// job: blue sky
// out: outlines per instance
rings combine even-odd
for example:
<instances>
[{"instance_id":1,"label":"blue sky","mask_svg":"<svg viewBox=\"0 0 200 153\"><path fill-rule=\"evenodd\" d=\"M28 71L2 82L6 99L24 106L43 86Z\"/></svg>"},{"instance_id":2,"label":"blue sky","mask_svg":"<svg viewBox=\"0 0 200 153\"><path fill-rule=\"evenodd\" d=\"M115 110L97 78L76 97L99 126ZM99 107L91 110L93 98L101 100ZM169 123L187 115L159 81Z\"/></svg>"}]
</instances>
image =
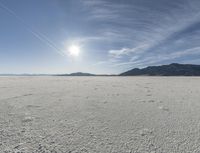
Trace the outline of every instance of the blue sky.
<instances>
[{"instance_id":1,"label":"blue sky","mask_svg":"<svg viewBox=\"0 0 200 153\"><path fill-rule=\"evenodd\" d=\"M81 71L95 73L119 73L135 67L143 67L151 65L169 64L173 62L184 63L200 64L200 0L41 0L0 0L0 69L0 73L68 73ZM73 45L80 47L80 52L79 56L73 57L68 54L69 47Z\"/></svg>"}]
</instances>

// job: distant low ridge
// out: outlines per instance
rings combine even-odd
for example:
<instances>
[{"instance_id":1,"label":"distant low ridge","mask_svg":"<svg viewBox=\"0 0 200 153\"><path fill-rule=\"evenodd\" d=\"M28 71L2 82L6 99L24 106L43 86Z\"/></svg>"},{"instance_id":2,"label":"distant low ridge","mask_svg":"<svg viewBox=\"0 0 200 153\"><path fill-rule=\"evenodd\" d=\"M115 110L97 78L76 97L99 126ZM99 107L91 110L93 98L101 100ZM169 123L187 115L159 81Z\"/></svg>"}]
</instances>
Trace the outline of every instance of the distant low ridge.
<instances>
[{"instance_id":1,"label":"distant low ridge","mask_svg":"<svg viewBox=\"0 0 200 153\"><path fill-rule=\"evenodd\" d=\"M77 73L66 74L62 74L58 76L95 76L95 74L87 73L79 72L75 72Z\"/></svg>"},{"instance_id":2,"label":"distant low ridge","mask_svg":"<svg viewBox=\"0 0 200 153\"><path fill-rule=\"evenodd\" d=\"M135 68L131 70L125 72L118 75L106 74L95 74L79 72L68 74L0 74L0 76L200 76L200 65L187 64L183 64L173 63L168 65L154 66L147 66L149 67L138 69L140 68Z\"/></svg>"},{"instance_id":3,"label":"distant low ridge","mask_svg":"<svg viewBox=\"0 0 200 153\"><path fill-rule=\"evenodd\" d=\"M135 68L126 72L120 74L120 76L143 76L141 75L150 76L200 76L200 65L184 64L173 63L168 65L154 66L150 66L145 68L139 69L140 68Z\"/></svg>"}]
</instances>

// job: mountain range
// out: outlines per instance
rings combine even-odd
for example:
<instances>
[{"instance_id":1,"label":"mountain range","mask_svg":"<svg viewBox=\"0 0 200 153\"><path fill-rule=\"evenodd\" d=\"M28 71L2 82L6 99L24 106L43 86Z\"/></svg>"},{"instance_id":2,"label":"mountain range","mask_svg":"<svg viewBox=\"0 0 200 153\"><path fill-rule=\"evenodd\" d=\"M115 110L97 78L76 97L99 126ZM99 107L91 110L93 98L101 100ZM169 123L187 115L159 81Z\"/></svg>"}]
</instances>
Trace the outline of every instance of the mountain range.
<instances>
[{"instance_id":1,"label":"mountain range","mask_svg":"<svg viewBox=\"0 0 200 153\"><path fill-rule=\"evenodd\" d=\"M200 65L184 64L173 63L168 65L154 66L150 66L145 68L139 69L140 68L135 68L133 69L120 74L120 76L200 76Z\"/></svg>"},{"instance_id":2,"label":"mountain range","mask_svg":"<svg viewBox=\"0 0 200 153\"><path fill-rule=\"evenodd\" d=\"M116 76L200 76L200 65L187 64L183 64L173 63L168 65L154 66L147 66L149 67L138 69L140 68L135 68L131 70L124 72ZM99 75L88 73L76 72L78 73L64 74L59 76L114 76L116 75Z\"/></svg>"},{"instance_id":3,"label":"mountain range","mask_svg":"<svg viewBox=\"0 0 200 153\"><path fill-rule=\"evenodd\" d=\"M154 66L149 66L145 68L135 68L131 70L127 71L117 75L107 75L105 74L99 75L88 73L79 72L68 74L0 74L0 76L200 76L200 65L187 64L183 64L173 63L168 65Z\"/></svg>"}]
</instances>

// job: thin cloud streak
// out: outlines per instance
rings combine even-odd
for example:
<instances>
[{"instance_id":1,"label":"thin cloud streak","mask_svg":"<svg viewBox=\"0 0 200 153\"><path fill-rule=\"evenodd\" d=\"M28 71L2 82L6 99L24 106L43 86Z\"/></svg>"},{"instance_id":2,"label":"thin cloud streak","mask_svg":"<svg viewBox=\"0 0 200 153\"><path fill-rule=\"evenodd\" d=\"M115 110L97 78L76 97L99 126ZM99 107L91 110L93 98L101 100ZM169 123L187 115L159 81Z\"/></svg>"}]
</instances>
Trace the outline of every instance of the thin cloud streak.
<instances>
[{"instance_id":1,"label":"thin cloud streak","mask_svg":"<svg viewBox=\"0 0 200 153\"><path fill-rule=\"evenodd\" d=\"M174 7L172 7L168 10L166 9L162 12L157 12L147 7L140 7L136 6L133 12L136 14L141 14L141 10L151 13L146 17L143 15L146 13L142 13L144 18L134 18L131 16L125 17L123 13L120 9L114 9L116 8L127 6L125 5L121 6L121 3L117 4L116 2L113 6L109 5L109 1L101 1L95 9L100 9L96 13L100 16L91 16L95 20L99 20L99 17L102 16L107 24L115 23L115 26L112 25L110 30L108 27L107 31L116 31L116 35L121 29L122 37L132 39L132 41L129 45L130 47L126 47L124 46L118 49L112 49L108 50L108 57L112 59L113 58L122 59L117 65L129 63L130 65L135 64L134 60L138 59L140 56L142 57L141 62L147 58L145 54L149 54L149 56L157 56L158 53L165 56L164 48L168 48L167 53L171 51L170 55L175 55L168 58L168 60L182 57L187 53L189 56L194 54L190 51L193 49L187 49L184 51L180 51L175 48L170 48L171 40L180 35L198 23L200 18L200 11L197 9L200 3L197 1L193 2L187 1L184 3L174 3ZM127 57L129 61L124 63L123 57ZM113 38L113 42L119 40L111 35L110 37ZM128 27L122 25L128 25L132 23L132 27ZM162 62L162 60L155 60L158 62ZM116 21L116 15L119 18ZM145 44L144 48L141 44ZM149 60L145 60L151 64ZM171 2L166 3L171 5ZM105 9L109 9L106 12ZM127 12L132 10L126 10ZM181 56L175 56L176 54ZM166 58L161 58L164 60ZM95 5L94 3L91 4Z\"/></svg>"},{"instance_id":2,"label":"thin cloud streak","mask_svg":"<svg viewBox=\"0 0 200 153\"><path fill-rule=\"evenodd\" d=\"M141 67L141 66L143 67L149 64L157 64L159 62L163 62L165 61L174 59L179 58L190 55L199 55L200 53L200 47L196 47L194 48L193 48L182 51L173 52L169 54L162 54L155 56L151 56L146 58L142 60L138 60L126 62L117 63L113 64L114 67L123 66L132 65Z\"/></svg>"},{"instance_id":3,"label":"thin cloud streak","mask_svg":"<svg viewBox=\"0 0 200 153\"><path fill-rule=\"evenodd\" d=\"M66 1L62 0L47 2L46 0L42 1L34 1L30 0L30 5L26 2L21 5L14 4L15 2L5 1L6 6L14 7L15 13L4 8L7 13L0 16L5 22L0 30L2 33L11 34L12 31L17 33L12 42L16 43L15 47L22 43L24 38L26 42L32 41L32 35L39 40L34 42L35 46L32 46L33 43L29 43L18 49L25 54L28 47L35 51L29 53L35 55L51 48L56 52L61 53L66 51L71 45L75 44L81 48L81 60L75 63L71 62L69 57L65 58L64 61L55 61L61 65L65 62L69 65L65 68L76 71L83 71L92 65L94 72L120 72L130 68L147 66L152 64L159 65L173 62L198 61L200 54L197 50L200 45L200 0L194 0L135 0L68 0ZM41 31L48 34L55 38L55 43L46 36L39 32ZM22 34L23 38L18 43L17 36L19 34L18 29L22 30ZM9 15L15 16L17 20L9 21L5 21L11 19L4 16ZM21 23L25 29L32 34L28 37L25 30L23 30L17 22ZM40 42L41 41L48 46L44 46L40 51ZM27 23L23 19L29 18L34 20ZM33 22L39 29L37 30L31 27ZM34 12L33 6L38 6L38 12ZM4 49L8 46L9 42L3 44ZM16 13L23 15L20 17L16 17ZM6 38L1 38L2 42L7 41ZM30 11L26 14L23 12L29 9ZM17 25L14 28L11 24L13 23ZM18 54L17 50L12 53ZM9 51L13 50L11 45ZM60 42L61 48L58 46ZM76 68L72 66L76 64Z\"/></svg>"},{"instance_id":4,"label":"thin cloud streak","mask_svg":"<svg viewBox=\"0 0 200 153\"><path fill-rule=\"evenodd\" d=\"M7 12L16 18L26 29L28 31L35 37L39 40L44 43L51 48L57 53L62 56L66 56L63 51L56 46L49 38L40 32L39 32L35 29L31 27L27 24L25 20L18 15L13 10L9 8L4 4L1 1L0 3L0 7L4 9Z\"/></svg>"}]
</instances>

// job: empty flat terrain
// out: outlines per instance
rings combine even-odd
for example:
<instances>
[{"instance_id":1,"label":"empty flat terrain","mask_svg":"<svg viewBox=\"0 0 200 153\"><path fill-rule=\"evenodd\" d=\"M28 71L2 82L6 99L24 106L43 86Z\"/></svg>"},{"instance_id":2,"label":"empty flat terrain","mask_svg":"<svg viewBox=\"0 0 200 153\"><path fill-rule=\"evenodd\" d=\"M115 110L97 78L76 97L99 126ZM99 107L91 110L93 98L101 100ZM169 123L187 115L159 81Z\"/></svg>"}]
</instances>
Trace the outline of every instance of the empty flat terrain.
<instances>
[{"instance_id":1,"label":"empty flat terrain","mask_svg":"<svg viewBox=\"0 0 200 153\"><path fill-rule=\"evenodd\" d=\"M196 77L0 77L0 152L5 153L11 153L15 152L24 153L196 153L200 152L200 78Z\"/></svg>"}]
</instances>

